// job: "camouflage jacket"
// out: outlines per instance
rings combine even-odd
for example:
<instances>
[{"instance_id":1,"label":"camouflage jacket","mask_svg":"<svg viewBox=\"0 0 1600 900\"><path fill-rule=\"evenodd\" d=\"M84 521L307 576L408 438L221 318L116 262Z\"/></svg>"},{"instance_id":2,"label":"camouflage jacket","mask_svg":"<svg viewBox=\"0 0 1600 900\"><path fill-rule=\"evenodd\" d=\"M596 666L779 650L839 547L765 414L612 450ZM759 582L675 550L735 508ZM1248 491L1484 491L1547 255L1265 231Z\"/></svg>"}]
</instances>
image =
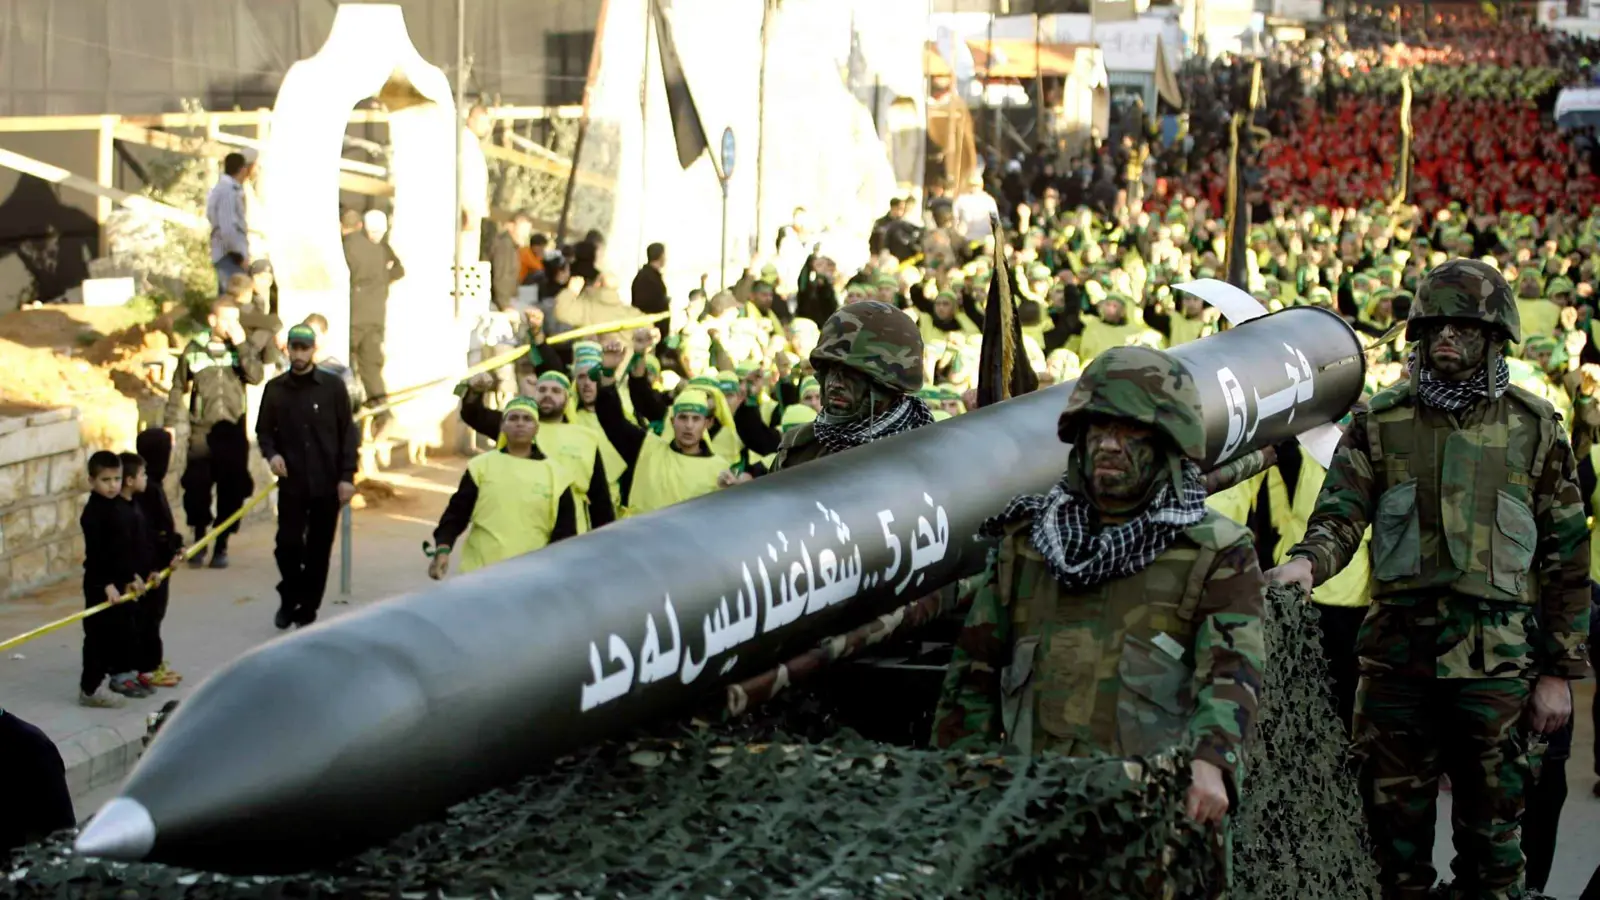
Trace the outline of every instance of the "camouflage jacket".
<instances>
[{"instance_id":1,"label":"camouflage jacket","mask_svg":"<svg viewBox=\"0 0 1600 900\"><path fill-rule=\"evenodd\" d=\"M769 473L792 467L826 455L826 450L822 444L815 439L813 423L807 422L783 434L778 451L769 467Z\"/></svg>"},{"instance_id":2,"label":"camouflage jacket","mask_svg":"<svg viewBox=\"0 0 1600 900\"><path fill-rule=\"evenodd\" d=\"M1220 767L1232 782L1255 718L1264 653L1261 618L1265 585L1248 530L1209 510L1203 520L1187 528L1144 572L1078 593L1067 594L1030 543L1031 519L1013 525L992 554L989 567L975 584L976 594L954 652L935 717L934 744L949 748L1002 740L1027 753L1047 749L1074 755L1145 755L1177 744L1194 744L1196 756Z\"/></svg>"},{"instance_id":3,"label":"camouflage jacket","mask_svg":"<svg viewBox=\"0 0 1600 900\"><path fill-rule=\"evenodd\" d=\"M1589 602L1589 536L1572 452L1557 415L1546 402L1514 386L1496 400L1479 403L1458 417L1415 402L1405 381L1373 398L1370 408L1356 413L1335 454L1303 540L1289 554L1310 559L1319 585L1346 567L1371 524L1372 594L1379 608L1370 613L1358 646L1364 673L1440 678L1511 677L1545 674L1574 678L1586 675L1585 648Z\"/></svg>"},{"instance_id":4,"label":"camouflage jacket","mask_svg":"<svg viewBox=\"0 0 1600 900\"><path fill-rule=\"evenodd\" d=\"M259 351L248 343L238 347L225 340L203 341L196 339L191 341L180 356L172 380L164 415L165 427L176 428L187 404L187 418L193 434L202 435L210 426L223 421L243 423L247 410L245 385L261 383L263 376L263 365Z\"/></svg>"}]
</instances>

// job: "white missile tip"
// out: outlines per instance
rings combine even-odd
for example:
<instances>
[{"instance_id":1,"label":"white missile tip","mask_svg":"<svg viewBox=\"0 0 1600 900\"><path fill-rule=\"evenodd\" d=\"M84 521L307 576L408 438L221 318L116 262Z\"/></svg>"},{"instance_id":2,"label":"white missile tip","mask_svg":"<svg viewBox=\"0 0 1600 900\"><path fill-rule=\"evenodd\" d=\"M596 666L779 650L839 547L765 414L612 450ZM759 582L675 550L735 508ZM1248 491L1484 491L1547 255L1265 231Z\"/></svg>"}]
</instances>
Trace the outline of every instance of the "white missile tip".
<instances>
[{"instance_id":1,"label":"white missile tip","mask_svg":"<svg viewBox=\"0 0 1600 900\"><path fill-rule=\"evenodd\" d=\"M76 852L84 856L125 861L141 861L152 849L156 836L156 828L152 818L144 806L132 798L117 797L102 807L80 834L75 843Z\"/></svg>"}]
</instances>

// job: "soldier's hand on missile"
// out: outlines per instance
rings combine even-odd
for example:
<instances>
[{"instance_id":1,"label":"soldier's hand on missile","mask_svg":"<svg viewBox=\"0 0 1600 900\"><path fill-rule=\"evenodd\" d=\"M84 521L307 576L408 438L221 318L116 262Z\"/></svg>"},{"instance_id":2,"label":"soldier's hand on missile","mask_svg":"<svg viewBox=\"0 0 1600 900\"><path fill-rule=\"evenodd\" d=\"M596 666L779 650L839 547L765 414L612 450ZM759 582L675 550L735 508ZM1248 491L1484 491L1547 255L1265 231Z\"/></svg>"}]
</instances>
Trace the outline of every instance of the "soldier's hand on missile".
<instances>
[{"instance_id":1,"label":"soldier's hand on missile","mask_svg":"<svg viewBox=\"0 0 1600 900\"><path fill-rule=\"evenodd\" d=\"M1192 781L1187 793L1186 812L1191 819L1200 824L1219 823L1228 810L1229 801L1221 770L1209 761L1197 759L1191 762Z\"/></svg>"},{"instance_id":2,"label":"soldier's hand on missile","mask_svg":"<svg viewBox=\"0 0 1600 900\"><path fill-rule=\"evenodd\" d=\"M717 475L717 483L720 488L727 488L737 483L737 478L731 470L724 470Z\"/></svg>"},{"instance_id":3,"label":"soldier's hand on missile","mask_svg":"<svg viewBox=\"0 0 1600 900\"><path fill-rule=\"evenodd\" d=\"M449 563L449 552L448 548L442 548L432 557L429 565L428 574L431 580L441 580L448 573Z\"/></svg>"},{"instance_id":4,"label":"soldier's hand on missile","mask_svg":"<svg viewBox=\"0 0 1600 900\"><path fill-rule=\"evenodd\" d=\"M1566 679L1553 676L1541 676L1536 683L1529 702L1528 711L1530 724L1534 731L1544 734L1552 734L1564 727L1572 714L1572 700L1570 686Z\"/></svg>"},{"instance_id":5,"label":"soldier's hand on missile","mask_svg":"<svg viewBox=\"0 0 1600 900\"><path fill-rule=\"evenodd\" d=\"M1311 561L1303 557L1295 557L1282 564L1268 571L1267 576L1268 580L1273 583L1299 585L1309 596L1314 586L1314 575Z\"/></svg>"},{"instance_id":6,"label":"soldier's hand on missile","mask_svg":"<svg viewBox=\"0 0 1600 900\"><path fill-rule=\"evenodd\" d=\"M285 460L281 455L274 455L269 461L269 469L274 476L281 478L287 477L288 472Z\"/></svg>"}]
</instances>

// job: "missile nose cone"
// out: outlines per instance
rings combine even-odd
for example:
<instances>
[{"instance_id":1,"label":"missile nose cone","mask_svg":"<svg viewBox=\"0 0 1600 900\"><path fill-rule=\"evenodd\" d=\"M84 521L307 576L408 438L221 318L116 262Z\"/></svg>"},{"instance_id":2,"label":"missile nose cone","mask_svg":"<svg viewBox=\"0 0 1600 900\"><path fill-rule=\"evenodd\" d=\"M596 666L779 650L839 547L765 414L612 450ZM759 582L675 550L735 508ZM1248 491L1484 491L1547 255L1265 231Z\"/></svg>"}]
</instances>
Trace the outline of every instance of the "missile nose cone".
<instances>
[{"instance_id":1,"label":"missile nose cone","mask_svg":"<svg viewBox=\"0 0 1600 900\"><path fill-rule=\"evenodd\" d=\"M137 801L127 797L118 797L106 804L92 819L76 840L75 849L78 854L91 857L124 861L138 861L143 859L153 847L156 835L156 827L148 811Z\"/></svg>"}]
</instances>

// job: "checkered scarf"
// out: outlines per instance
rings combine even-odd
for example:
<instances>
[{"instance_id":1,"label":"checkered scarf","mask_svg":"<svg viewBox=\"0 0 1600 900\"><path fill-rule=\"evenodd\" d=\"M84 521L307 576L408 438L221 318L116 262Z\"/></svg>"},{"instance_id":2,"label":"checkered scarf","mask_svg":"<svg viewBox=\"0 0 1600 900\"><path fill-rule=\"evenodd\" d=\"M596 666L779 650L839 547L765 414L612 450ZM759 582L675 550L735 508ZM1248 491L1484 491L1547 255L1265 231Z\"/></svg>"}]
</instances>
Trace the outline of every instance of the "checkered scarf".
<instances>
[{"instance_id":1,"label":"checkered scarf","mask_svg":"<svg viewBox=\"0 0 1600 900\"><path fill-rule=\"evenodd\" d=\"M1483 366L1478 377L1462 381L1451 381L1440 379L1426 365L1420 369L1417 384L1418 397L1428 406L1447 411L1454 412L1465 410L1484 398L1494 399L1504 394L1510 382L1509 368L1504 358L1497 355L1493 357L1493 381L1490 383L1490 366ZM1408 361L1408 366L1414 370L1419 364L1418 355L1414 351Z\"/></svg>"},{"instance_id":2,"label":"checkered scarf","mask_svg":"<svg viewBox=\"0 0 1600 900\"><path fill-rule=\"evenodd\" d=\"M818 417L813 427L815 436L829 454L858 447L869 442L933 423L933 417L923 400L904 394L893 407L879 415L841 421L829 421L832 417L825 412Z\"/></svg>"},{"instance_id":3,"label":"checkered scarf","mask_svg":"<svg viewBox=\"0 0 1600 900\"><path fill-rule=\"evenodd\" d=\"M1170 483L1163 483L1139 515L1117 525L1093 525L1090 500L1068 484L1066 475L1046 495L1022 495L1014 498L1002 513L982 523L979 534L998 538L1009 524L1032 518L1030 545L1043 556L1053 576L1068 590L1084 589L1141 572L1167 548L1180 530L1202 519L1206 495L1202 473L1194 461L1182 460L1182 485L1176 492Z\"/></svg>"}]
</instances>

